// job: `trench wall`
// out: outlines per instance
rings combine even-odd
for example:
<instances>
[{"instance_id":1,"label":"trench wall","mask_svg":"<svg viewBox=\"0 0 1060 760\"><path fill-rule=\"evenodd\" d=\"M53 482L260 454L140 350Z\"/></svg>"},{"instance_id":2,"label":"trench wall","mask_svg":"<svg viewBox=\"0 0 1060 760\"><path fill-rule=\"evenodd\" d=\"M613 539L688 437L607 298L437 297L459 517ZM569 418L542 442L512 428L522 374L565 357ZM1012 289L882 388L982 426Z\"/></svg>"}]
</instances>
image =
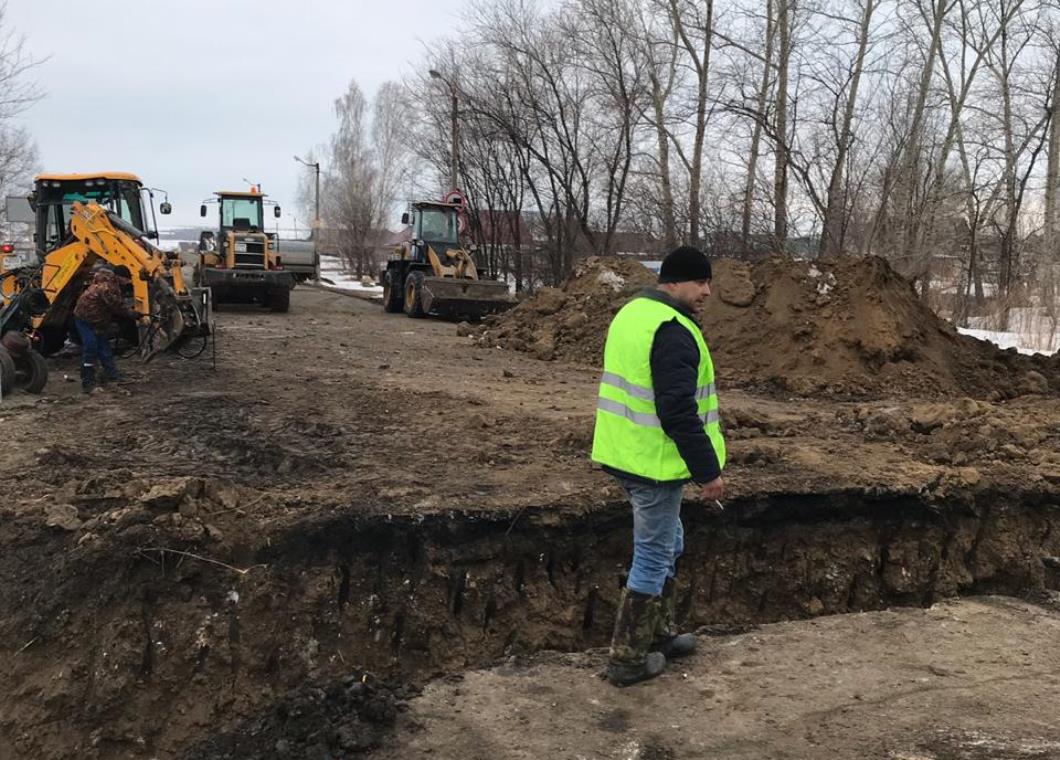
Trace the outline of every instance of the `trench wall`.
<instances>
[{"instance_id":1,"label":"trench wall","mask_svg":"<svg viewBox=\"0 0 1060 760\"><path fill-rule=\"evenodd\" d=\"M224 560L244 573L184 556L151 553L147 528L88 553L71 552L65 544L41 545L24 554L21 582L4 586L6 656L0 659L0 679L10 687L0 702L0 749L48 759L79 752L90 758L125 757L130 750L155 752L160 758L204 731L218 731L256 713L307 682L326 682L362 668L392 679L417 681L544 649L579 650L606 645L629 558L631 522L626 504L613 504L587 516L564 516L546 508L492 519L462 514L391 520L339 516L300 523L258 548L235 548ZM686 626L734 626L903 605L927 605L942 597L987 591L1016 594L1060 585L1060 506L1044 498L985 493L941 508L910 497L870 499L856 493L774 498L730 504L725 514L711 515L689 505L685 511L686 551L680 570L678 614Z\"/></svg>"}]
</instances>

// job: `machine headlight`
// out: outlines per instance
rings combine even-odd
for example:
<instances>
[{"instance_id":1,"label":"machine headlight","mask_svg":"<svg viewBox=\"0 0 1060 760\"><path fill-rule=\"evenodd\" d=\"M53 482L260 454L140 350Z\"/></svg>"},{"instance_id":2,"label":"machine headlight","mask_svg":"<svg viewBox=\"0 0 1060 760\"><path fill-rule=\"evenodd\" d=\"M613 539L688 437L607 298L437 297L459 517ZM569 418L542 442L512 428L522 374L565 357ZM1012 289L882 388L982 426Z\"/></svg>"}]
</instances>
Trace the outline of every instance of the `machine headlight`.
<instances>
[{"instance_id":1,"label":"machine headlight","mask_svg":"<svg viewBox=\"0 0 1060 760\"><path fill-rule=\"evenodd\" d=\"M247 246L246 242L236 242L234 247L235 253L243 253L247 252Z\"/></svg>"}]
</instances>

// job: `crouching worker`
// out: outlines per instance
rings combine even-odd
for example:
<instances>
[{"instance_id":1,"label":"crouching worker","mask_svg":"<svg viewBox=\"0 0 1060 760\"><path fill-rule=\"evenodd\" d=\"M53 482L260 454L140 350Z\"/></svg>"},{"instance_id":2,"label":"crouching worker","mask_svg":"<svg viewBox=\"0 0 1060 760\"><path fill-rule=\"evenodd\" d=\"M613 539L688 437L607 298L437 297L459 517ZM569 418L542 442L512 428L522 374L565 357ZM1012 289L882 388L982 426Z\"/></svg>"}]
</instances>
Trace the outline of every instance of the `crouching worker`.
<instances>
[{"instance_id":1,"label":"crouching worker","mask_svg":"<svg viewBox=\"0 0 1060 760\"><path fill-rule=\"evenodd\" d=\"M110 269L98 269L91 282L78 299L74 309L75 323L82 345L81 385L83 393L90 393L96 390L96 360L101 364L105 381L117 381L122 378L117 369L110 342L105 336L107 329L116 318L140 319L142 315L126 305L123 299L118 276Z\"/></svg>"},{"instance_id":2,"label":"crouching worker","mask_svg":"<svg viewBox=\"0 0 1060 760\"><path fill-rule=\"evenodd\" d=\"M691 480L699 486L703 498L711 502L723 497L722 471L727 453L721 430L712 359L695 317L710 293L711 267L706 255L693 247L681 247L668 254L661 265L658 289L647 289L617 312L608 330L604 353L604 370L598 397L592 459L618 480L633 509L633 558L617 615L610 651L608 680L623 687L661 674L668 659L690 654L696 644L694 634L678 634L674 626L676 560L683 553L684 539L680 514L683 486Z\"/></svg>"}]
</instances>

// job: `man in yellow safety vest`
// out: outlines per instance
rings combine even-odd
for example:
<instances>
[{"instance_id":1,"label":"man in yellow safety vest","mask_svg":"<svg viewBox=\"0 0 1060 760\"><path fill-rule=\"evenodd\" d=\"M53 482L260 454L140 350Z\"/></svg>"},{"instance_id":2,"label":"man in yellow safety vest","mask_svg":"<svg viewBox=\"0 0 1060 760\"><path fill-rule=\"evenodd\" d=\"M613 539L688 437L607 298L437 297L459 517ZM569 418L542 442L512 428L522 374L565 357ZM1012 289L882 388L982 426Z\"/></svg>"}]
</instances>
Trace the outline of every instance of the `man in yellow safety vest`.
<instances>
[{"instance_id":1,"label":"man in yellow safety vest","mask_svg":"<svg viewBox=\"0 0 1060 760\"><path fill-rule=\"evenodd\" d=\"M722 497L726 449L721 429L713 366L707 345L695 319L705 299L710 295L711 265L699 249L684 246L668 254L661 265L658 288L646 290L618 311L608 330L591 457L618 480L633 508L633 558L617 616L611 647L608 680L622 687L656 676L665 669L666 660L692 653L696 644L693 634L677 634L673 625L676 561L683 551L683 531L680 515L683 488L690 480L698 485L703 498L712 502Z\"/></svg>"}]
</instances>

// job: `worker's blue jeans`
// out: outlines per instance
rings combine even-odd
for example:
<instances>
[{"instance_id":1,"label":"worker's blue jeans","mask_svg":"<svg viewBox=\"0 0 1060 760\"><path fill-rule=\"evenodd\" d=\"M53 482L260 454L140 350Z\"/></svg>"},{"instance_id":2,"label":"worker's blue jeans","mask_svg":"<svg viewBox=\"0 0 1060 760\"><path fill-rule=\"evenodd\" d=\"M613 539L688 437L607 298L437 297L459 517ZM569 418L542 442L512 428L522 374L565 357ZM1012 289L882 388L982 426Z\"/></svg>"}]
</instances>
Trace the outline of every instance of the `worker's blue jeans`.
<instances>
[{"instance_id":1,"label":"worker's blue jeans","mask_svg":"<svg viewBox=\"0 0 1060 760\"><path fill-rule=\"evenodd\" d=\"M99 336L91 324L81 319L75 319L75 326L81 339L82 351L81 381L83 389L91 389L95 384L95 365L97 358L102 366L106 379L118 379L119 375L109 341Z\"/></svg>"},{"instance_id":2,"label":"worker's blue jeans","mask_svg":"<svg viewBox=\"0 0 1060 760\"><path fill-rule=\"evenodd\" d=\"M617 478L632 506L634 519L633 558L626 585L630 590L654 596L661 595L666 578L674 577L676 560L683 554L684 544L683 528L680 518L683 485L653 485L622 478Z\"/></svg>"}]
</instances>

